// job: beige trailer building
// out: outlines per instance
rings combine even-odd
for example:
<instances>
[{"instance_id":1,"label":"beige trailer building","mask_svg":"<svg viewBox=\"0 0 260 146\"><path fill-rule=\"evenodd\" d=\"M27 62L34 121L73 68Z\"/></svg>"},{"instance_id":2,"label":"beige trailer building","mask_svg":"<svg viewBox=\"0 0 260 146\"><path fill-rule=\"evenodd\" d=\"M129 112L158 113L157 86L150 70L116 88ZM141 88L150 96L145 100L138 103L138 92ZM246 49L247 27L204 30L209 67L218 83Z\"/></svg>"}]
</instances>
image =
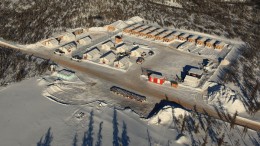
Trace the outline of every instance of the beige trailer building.
<instances>
[{"instance_id":1,"label":"beige trailer building","mask_svg":"<svg viewBox=\"0 0 260 146\"><path fill-rule=\"evenodd\" d=\"M206 47L210 48L214 48L214 44L216 43L216 40L212 39L208 40L206 42Z\"/></svg>"},{"instance_id":2,"label":"beige trailer building","mask_svg":"<svg viewBox=\"0 0 260 146\"><path fill-rule=\"evenodd\" d=\"M116 58L116 56L114 52L112 51L110 51L108 52L102 56L100 58L99 63L102 64L109 64L113 63Z\"/></svg>"},{"instance_id":3,"label":"beige trailer building","mask_svg":"<svg viewBox=\"0 0 260 146\"><path fill-rule=\"evenodd\" d=\"M70 41L75 40L75 36L71 33L70 32L67 32L63 33L59 35L58 34L55 38L58 42L59 40L59 43L69 42Z\"/></svg>"},{"instance_id":4,"label":"beige trailer building","mask_svg":"<svg viewBox=\"0 0 260 146\"><path fill-rule=\"evenodd\" d=\"M76 43L72 42L74 43L70 43L63 46L58 49L62 51L66 54L68 54L73 53L71 52L77 49L77 47Z\"/></svg>"},{"instance_id":5,"label":"beige trailer building","mask_svg":"<svg viewBox=\"0 0 260 146\"><path fill-rule=\"evenodd\" d=\"M134 24L128 27L123 30L124 33L131 33L131 31L137 28L142 26L142 24L138 23L136 24Z\"/></svg>"},{"instance_id":6,"label":"beige trailer building","mask_svg":"<svg viewBox=\"0 0 260 146\"><path fill-rule=\"evenodd\" d=\"M175 31L171 30L167 30L165 31L162 33L161 33L154 38L157 40L163 40L163 38L173 33Z\"/></svg>"},{"instance_id":7,"label":"beige trailer building","mask_svg":"<svg viewBox=\"0 0 260 146\"><path fill-rule=\"evenodd\" d=\"M178 36L178 39L182 41L187 41L189 36L191 35L187 33L182 33L182 34Z\"/></svg>"},{"instance_id":8,"label":"beige trailer building","mask_svg":"<svg viewBox=\"0 0 260 146\"><path fill-rule=\"evenodd\" d=\"M141 32L140 31L140 36L146 36L151 32L152 32L157 29L160 29L156 27L151 27L147 29Z\"/></svg>"},{"instance_id":9,"label":"beige trailer building","mask_svg":"<svg viewBox=\"0 0 260 146\"><path fill-rule=\"evenodd\" d=\"M86 60L93 60L100 57L101 56L100 51L96 46L95 48L93 48L90 50L86 51L83 55L83 59Z\"/></svg>"},{"instance_id":10,"label":"beige trailer building","mask_svg":"<svg viewBox=\"0 0 260 146\"><path fill-rule=\"evenodd\" d=\"M203 37L199 37L197 40L197 45L201 45L204 46L206 41L207 41L207 38Z\"/></svg>"},{"instance_id":11,"label":"beige trailer building","mask_svg":"<svg viewBox=\"0 0 260 146\"><path fill-rule=\"evenodd\" d=\"M59 43L55 38L51 38L51 39L44 40L42 43L44 46L49 47L55 47L59 45Z\"/></svg>"},{"instance_id":12,"label":"beige trailer building","mask_svg":"<svg viewBox=\"0 0 260 146\"><path fill-rule=\"evenodd\" d=\"M197 35L193 35L189 37L188 40L188 41L192 43L193 42L197 42L195 41L199 38L198 37Z\"/></svg>"},{"instance_id":13,"label":"beige trailer building","mask_svg":"<svg viewBox=\"0 0 260 146\"><path fill-rule=\"evenodd\" d=\"M141 57L142 53L146 51L145 50L137 46L137 47L132 48L131 51L131 56L134 57Z\"/></svg>"},{"instance_id":14,"label":"beige trailer building","mask_svg":"<svg viewBox=\"0 0 260 146\"><path fill-rule=\"evenodd\" d=\"M128 64L129 66L130 61L128 57L126 56L120 58L116 60L115 59L114 66L114 67L119 68L125 68Z\"/></svg>"},{"instance_id":15,"label":"beige trailer building","mask_svg":"<svg viewBox=\"0 0 260 146\"><path fill-rule=\"evenodd\" d=\"M215 48L218 49L223 49L225 47L226 43L219 41L218 40L215 44Z\"/></svg>"},{"instance_id":16,"label":"beige trailer building","mask_svg":"<svg viewBox=\"0 0 260 146\"><path fill-rule=\"evenodd\" d=\"M114 48L114 43L112 41L108 41L104 43L103 43L101 47L101 49L106 51L110 51L113 46Z\"/></svg>"},{"instance_id":17,"label":"beige trailer building","mask_svg":"<svg viewBox=\"0 0 260 146\"><path fill-rule=\"evenodd\" d=\"M129 34L139 35L141 31L143 31L149 28L150 27L152 26L144 25L136 29L132 30L133 31Z\"/></svg>"},{"instance_id":18,"label":"beige trailer building","mask_svg":"<svg viewBox=\"0 0 260 146\"><path fill-rule=\"evenodd\" d=\"M181 33L177 31L174 31L174 32L167 36L162 40L165 42L170 42L178 38L178 37Z\"/></svg>"},{"instance_id":19,"label":"beige trailer building","mask_svg":"<svg viewBox=\"0 0 260 146\"><path fill-rule=\"evenodd\" d=\"M77 38L82 37L86 32L86 30L82 28L79 28L75 30L71 33Z\"/></svg>"},{"instance_id":20,"label":"beige trailer building","mask_svg":"<svg viewBox=\"0 0 260 146\"><path fill-rule=\"evenodd\" d=\"M125 52L128 50L128 46L126 44L122 43L118 45L117 45L115 49L115 51L116 53Z\"/></svg>"},{"instance_id":21,"label":"beige trailer building","mask_svg":"<svg viewBox=\"0 0 260 146\"><path fill-rule=\"evenodd\" d=\"M159 29L156 29L156 30L148 34L147 33L147 38L156 38L156 36L164 32L164 31L168 31L162 28Z\"/></svg>"},{"instance_id":22,"label":"beige trailer building","mask_svg":"<svg viewBox=\"0 0 260 146\"><path fill-rule=\"evenodd\" d=\"M92 42L92 38L91 40L90 36L85 36L87 37L84 37L78 40L77 42L81 45L87 45L91 43Z\"/></svg>"}]
</instances>

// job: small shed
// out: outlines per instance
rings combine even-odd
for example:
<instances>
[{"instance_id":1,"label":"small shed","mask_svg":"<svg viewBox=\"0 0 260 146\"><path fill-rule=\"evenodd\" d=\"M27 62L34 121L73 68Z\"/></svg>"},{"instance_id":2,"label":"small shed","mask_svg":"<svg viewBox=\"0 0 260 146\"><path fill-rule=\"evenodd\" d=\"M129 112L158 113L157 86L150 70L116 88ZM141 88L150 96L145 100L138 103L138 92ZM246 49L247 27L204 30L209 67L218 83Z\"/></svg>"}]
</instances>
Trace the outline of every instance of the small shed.
<instances>
[{"instance_id":1,"label":"small shed","mask_svg":"<svg viewBox=\"0 0 260 146\"><path fill-rule=\"evenodd\" d=\"M179 35L178 38L178 39L182 41L186 41L190 35L191 34L183 33Z\"/></svg>"},{"instance_id":2,"label":"small shed","mask_svg":"<svg viewBox=\"0 0 260 146\"><path fill-rule=\"evenodd\" d=\"M42 44L47 47L55 47L59 45L59 42L55 39L50 39L43 41Z\"/></svg>"},{"instance_id":3,"label":"small shed","mask_svg":"<svg viewBox=\"0 0 260 146\"><path fill-rule=\"evenodd\" d=\"M116 58L116 56L114 52L112 51L110 51L108 52L102 56L101 55L99 63L104 64L109 64L113 63Z\"/></svg>"},{"instance_id":4,"label":"small shed","mask_svg":"<svg viewBox=\"0 0 260 146\"><path fill-rule=\"evenodd\" d=\"M218 49L223 49L225 47L226 43L219 41L218 40L215 44L215 48Z\"/></svg>"},{"instance_id":5,"label":"small shed","mask_svg":"<svg viewBox=\"0 0 260 146\"><path fill-rule=\"evenodd\" d=\"M119 53L126 52L128 50L128 46L124 43L120 43L122 44L118 44L115 49L117 50L114 52Z\"/></svg>"},{"instance_id":6,"label":"small shed","mask_svg":"<svg viewBox=\"0 0 260 146\"><path fill-rule=\"evenodd\" d=\"M87 37L84 37L78 40L77 42L81 45L86 45L90 44L92 40L90 36L85 36Z\"/></svg>"},{"instance_id":7,"label":"small shed","mask_svg":"<svg viewBox=\"0 0 260 146\"><path fill-rule=\"evenodd\" d=\"M165 42L170 42L178 38L178 37L181 33L177 31L173 31L172 33L167 36L162 40Z\"/></svg>"},{"instance_id":8,"label":"small shed","mask_svg":"<svg viewBox=\"0 0 260 146\"><path fill-rule=\"evenodd\" d=\"M157 35L159 35L164 32L166 31L168 31L162 28L161 28L159 29L158 29L152 32L147 35L148 38L156 38Z\"/></svg>"},{"instance_id":9,"label":"small shed","mask_svg":"<svg viewBox=\"0 0 260 146\"><path fill-rule=\"evenodd\" d=\"M153 74L149 75L148 80L149 78L149 82L151 82L162 85L162 83L163 85L166 80L165 78L162 74L158 74L152 73Z\"/></svg>"},{"instance_id":10,"label":"small shed","mask_svg":"<svg viewBox=\"0 0 260 146\"><path fill-rule=\"evenodd\" d=\"M71 80L75 78L76 77L75 72L70 70L64 69L62 70L61 70L57 73L57 77L64 80Z\"/></svg>"},{"instance_id":11,"label":"small shed","mask_svg":"<svg viewBox=\"0 0 260 146\"><path fill-rule=\"evenodd\" d=\"M117 35L116 37L115 35L115 44L118 44L123 42L123 41L122 37Z\"/></svg>"},{"instance_id":12,"label":"small shed","mask_svg":"<svg viewBox=\"0 0 260 146\"><path fill-rule=\"evenodd\" d=\"M197 35L193 35L189 37L188 40L188 41L192 43L195 42L197 42L195 41L199 38L198 37Z\"/></svg>"},{"instance_id":13,"label":"small shed","mask_svg":"<svg viewBox=\"0 0 260 146\"><path fill-rule=\"evenodd\" d=\"M188 71L188 75L195 77L199 79L202 77L203 73L203 71L195 68L193 68Z\"/></svg>"},{"instance_id":14,"label":"small shed","mask_svg":"<svg viewBox=\"0 0 260 146\"><path fill-rule=\"evenodd\" d=\"M139 27L143 25L139 23L135 23L137 24L134 24L128 27L123 30L124 33L129 33L134 29Z\"/></svg>"},{"instance_id":15,"label":"small shed","mask_svg":"<svg viewBox=\"0 0 260 146\"><path fill-rule=\"evenodd\" d=\"M102 50L110 51L113 46L114 48L114 43L112 41L108 41L104 43L103 43L101 47Z\"/></svg>"},{"instance_id":16,"label":"small shed","mask_svg":"<svg viewBox=\"0 0 260 146\"><path fill-rule=\"evenodd\" d=\"M90 50L89 50L83 54L83 59L88 60L93 60L100 57L101 56L100 51L96 46L95 48L93 48Z\"/></svg>"},{"instance_id":17,"label":"small shed","mask_svg":"<svg viewBox=\"0 0 260 146\"><path fill-rule=\"evenodd\" d=\"M115 60L114 65L114 67L119 68L125 68L128 64L129 66L129 62L130 62L128 57L126 56L120 58L119 59Z\"/></svg>"},{"instance_id":18,"label":"small shed","mask_svg":"<svg viewBox=\"0 0 260 146\"><path fill-rule=\"evenodd\" d=\"M141 57L142 53L146 51L138 46L131 49L131 56L134 57Z\"/></svg>"},{"instance_id":19,"label":"small shed","mask_svg":"<svg viewBox=\"0 0 260 146\"><path fill-rule=\"evenodd\" d=\"M206 41L207 41L207 38L203 37L199 37L197 40L197 45L201 45L204 46Z\"/></svg>"},{"instance_id":20,"label":"small shed","mask_svg":"<svg viewBox=\"0 0 260 146\"><path fill-rule=\"evenodd\" d=\"M73 31L72 32L73 35L77 38L82 36L86 31L86 30L82 28L79 28Z\"/></svg>"},{"instance_id":21,"label":"small shed","mask_svg":"<svg viewBox=\"0 0 260 146\"><path fill-rule=\"evenodd\" d=\"M77 49L77 46L75 42L73 42L68 44L67 44L59 48L59 50L63 50L61 51L65 52L65 54L73 53L71 52Z\"/></svg>"},{"instance_id":22,"label":"small shed","mask_svg":"<svg viewBox=\"0 0 260 146\"><path fill-rule=\"evenodd\" d=\"M206 41L206 46L210 48L213 48L215 43L216 43L216 40L212 39L210 39Z\"/></svg>"},{"instance_id":23,"label":"small shed","mask_svg":"<svg viewBox=\"0 0 260 146\"><path fill-rule=\"evenodd\" d=\"M140 35L140 31L141 32L149 28L150 27L152 26L144 25L136 29L134 29L131 33L131 34L138 35Z\"/></svg>"}]
</instances>

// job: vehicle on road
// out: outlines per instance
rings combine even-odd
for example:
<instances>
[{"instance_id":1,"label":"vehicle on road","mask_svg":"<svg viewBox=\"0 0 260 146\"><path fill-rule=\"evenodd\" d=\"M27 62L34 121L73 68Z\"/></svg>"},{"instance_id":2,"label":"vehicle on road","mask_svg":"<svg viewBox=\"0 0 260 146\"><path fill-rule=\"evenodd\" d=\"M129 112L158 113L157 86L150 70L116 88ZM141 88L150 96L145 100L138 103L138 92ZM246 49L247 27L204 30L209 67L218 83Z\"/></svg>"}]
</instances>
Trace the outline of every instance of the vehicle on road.
<instances>
[{"instance_id":1,"label":"vehicle on road","mask_svg":"<svg viewBox=\"0 0 260 146\"><path fill-rule=\"evenodd\" d=\"M54 54L57 54L61 56L61 55L65 54L65 52L59 49L56 49L54 52Z\"/></svg>"},{"instance_id":2,"label":"vehicle on road","mask_svg":"<svg viewBox=\"0 0 260 146\"><path fill-rule=\"evenodd\" d=\"M81 62L83 57L78 55L73 55L75 56L72 56L71 60L79 62Z\"/></svg>"}]
</instances>

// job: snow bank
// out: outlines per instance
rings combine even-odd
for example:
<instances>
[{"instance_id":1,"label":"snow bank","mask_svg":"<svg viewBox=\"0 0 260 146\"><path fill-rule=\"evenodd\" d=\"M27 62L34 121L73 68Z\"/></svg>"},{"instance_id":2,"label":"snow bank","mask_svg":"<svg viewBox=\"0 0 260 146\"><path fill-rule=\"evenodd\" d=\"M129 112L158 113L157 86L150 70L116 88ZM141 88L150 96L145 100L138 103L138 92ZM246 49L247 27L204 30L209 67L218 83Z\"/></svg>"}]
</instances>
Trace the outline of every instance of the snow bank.
<instances>
[{"instance_id":1,"label":"snow bank","mask_svg":"<svg viewBox=\"0 0 260 146\"><path fill-rule=\"evenodd\" d=\"M189 137L188 137L184 135L178 135L176 139L176 143L180 144L189 145L191 144Z\"/></svg>"},{"instance_id":2,"label":"snow bank","mask_svg":"<svg viewBox=\"0 0 260 146\"><path fill-rule=\"evenodd\" d=\"M216 83L214 83L210 85L208 89L208 95L210 103L210 104L219 106L223 106L227 111L231 113L235 113L237 111L238 113L242 113L246 112L246 110L242 102L238 97L238 96L234 91L229 88L225 86L220 85Z\"/></svg>"},{"instance_id":3,"label":"snow bank","mask_svg":"<svg viewBox=\"0 0 260 146\"><path fill-rule=\"evenodd\" d=\"M178 118L179 117L184 117L184 115L188 115L190 113L185 110L181 108L174 108L171 106L166 106L164 107L155 115L148 119L148 124L157 125L162 125L167 126L171 125L173 120L173 116Z\"/></svg>"}]
</instances>

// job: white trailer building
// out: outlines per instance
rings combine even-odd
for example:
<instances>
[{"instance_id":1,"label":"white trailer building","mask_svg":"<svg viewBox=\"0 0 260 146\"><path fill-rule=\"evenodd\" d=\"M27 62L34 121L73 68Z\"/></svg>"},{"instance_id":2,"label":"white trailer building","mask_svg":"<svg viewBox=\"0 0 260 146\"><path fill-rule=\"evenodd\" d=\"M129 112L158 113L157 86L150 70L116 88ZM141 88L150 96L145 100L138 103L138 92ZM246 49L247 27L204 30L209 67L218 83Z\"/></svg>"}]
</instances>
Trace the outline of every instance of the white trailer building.
<instances>
[{"instance_id":1,"label":"white trailer building","mask_svg":"<svg viewBox=\"0 0 260 146\"><path fill-rule=\"evenodd\" d=\"M96 46L95 48L93 48L90 50L89 50L83 54L83 59L88 60L94 60L100 57L101 56L100 51Z\"/></svg>"},{"instance_id":2,"label":"white trailer building","mask_svg":"<svg viewBox=\"0 0 260 146\"><path fill-rule=\"evenodd\" d=\"M112 41L108 41L104 43L103 43L101 47L101 49L106 51L110 51L113 46L114 48L114 43Z\"/></svg>"},{"instance_id":3,"label":"white trailer building","mask_svg":"<svg viewBox=\"0 0 260 146\"><path fill-rule=\"evenodd\" d=\"M110 51L108 52L102 56L101 55L99 63L102 64L109 64L113 63L116 58L116 56L114 52L112 51Z\"/></svg>"},{"instance_id":4,"label":"white trailer building","mask_svg":"<svg viewBox=\"0 0 260 146\"><path fill-rule=\"evenodd\" d=\"M119 68L125 68L128 64L129 66L129 62L130 62L128 57L125 56L125 57L120 58L115 61L114 63L114 67Z\"/></svg>"},{"instance_id":5,"label":"white trailer building","mask_svg":"<svg viewBox=\"0 0 260 146\"><path fill-rule=\"evenodd\" d=\"M90 36L86 36L82 38L77 41L80 45L87 45L91 43L92 41L91 37Z\"/></svg>"}]
</instances>

